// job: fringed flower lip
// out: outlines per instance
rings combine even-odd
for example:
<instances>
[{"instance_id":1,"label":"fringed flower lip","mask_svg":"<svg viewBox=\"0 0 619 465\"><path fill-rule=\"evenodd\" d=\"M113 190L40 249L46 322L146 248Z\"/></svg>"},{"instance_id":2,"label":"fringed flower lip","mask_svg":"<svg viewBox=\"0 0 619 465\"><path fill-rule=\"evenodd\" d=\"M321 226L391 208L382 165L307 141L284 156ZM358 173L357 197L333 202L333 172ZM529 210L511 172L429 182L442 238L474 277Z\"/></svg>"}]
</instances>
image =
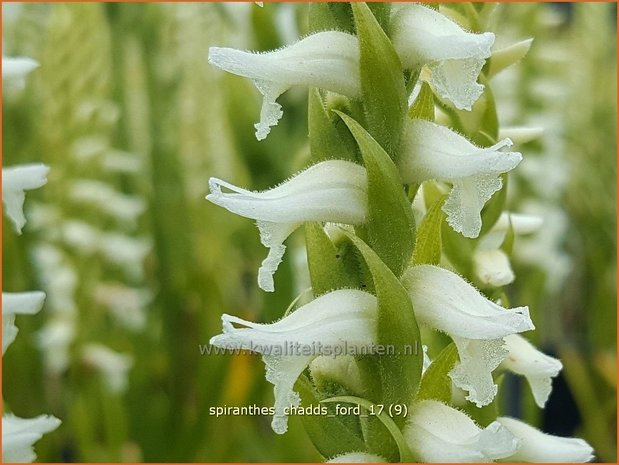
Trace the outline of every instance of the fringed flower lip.
<instances>
[{"instance_id":1,"label":"fringed flower lip","mask_svg":"<svg viewBox=\"0 0 619 465\"><path fill-rule=\"evenodd\" d=\"M440 402L433 400L425 400L417 403L411 411L409 422L403 432L406 440L413 453L423 462L463 463L468 462L490 462L513 455L518 448L520 441L504 426L495 421L483 429L464 413Z\"/></svg>"},{"instance_id":2,"label":"fringed flower lip","mask_svg":"<svg viewBox=\"0 0 619 465\"><path fill-rule=\"evenodd\" d=\"M410 69L419 69L426 64L431 75L428 80L434 91L441 97L452 102L459 109L471 110L473 104L483 92L484 86L476 82L486 59L491 56L491 49L495 40L495 34L488 32L478 34L467 32L454 22L436 10L417 4L405 4L395 8L392 17L394 46L405 68Z\"/></svg>"},{"instance_id":3,"label":"fringed flower lip","mask_svg":"<svg viewBox=\"0 0 619 465\"><path fill-rule=\"evenodd\" d=\"M310 35L296 43L277 50L261 53L243 51L230 48L210 47L208 59L210 63L230 73L252 79L263 98L260 120L255 126L257 140L263 140L268 136L271 127L276 125L283 114L281 107L276 101L279 96L293 86L317 87L351 97L358 97L361 92L359 74L359 47L357 37L338 31L325 31Z\"/></svg>"},{"instance_id":4,"label":"fringed flower lip","mask_svg":"<svg viewBox=\"0 0 619 465\"><path fill-rule=\"evenodd\" d=\"M492 373L508 355L508 351L503 348L504 342L502 338L509 335L534 329L529 313L528 307L521 307L506 309L490 301L459 276L445 269L430 265L420 265L409 268L402 277L402 283L409 293L417 319L420 323L447 334L452 338L457 347L460 360L449 374L456 386L468 391L467 399L475 403L480 407L489 404L497 393L497 386L492 379Z\"/></svg>"},{"instance_id":5,"label":"fringed flower lip","mask_svg":"<svg viewBox=\"0 0 619 465\"><path fill-rule=\"evenodd\" d=\"M32 462L36 459L36 455L33 449L33 444L37 441L41 439L43 435L54 430L61 424L60 420L52 416L47 415L43 415L33 418L25 419L17 417L11 414L4 414L2 417L2 461L5 463L28 463Z\"/></svg>"},{"instance_id":6,"label":"fringed flower lip","mask_svg":"<svg viewBox=\"0 0 619 465\"><path fill-rule=\"evenodd\" d=\"M403 152L397 164L404 183L419 183L432 179L450 182L453 186L448 198L442 209L447 215L447 221L454 230L472 238L479 236L482 224L481 211L485 204L502 186L500 175L514 169L522 159L520 152L503 152L499 149L513 145L509 139L505 139L488 148L478 148L465 138L446 127L420 119L416 119L408 121L403 141Z\"/></svg>"},{"instance_id":7,"label":"fringed flower lip","mask_svg":"<svg viewBox=\"0 0 619 465\"><path fill-rule=\"evenodd\" d=\"M544 408L552 390L552 378L556 377L563 368L562 363L557 359L543 353L536 348L522 336L515 334L504 337L505 346L509 353L500 366L525 377L531 388L536 403L540 408Z\"/></svg>"},{"instance_id":8,"label":"fringed flower lip","mask_svg":"<svg viewBox=\"0 0 619 465\"><path fill-rule=\"evenodd\" d=\"M261 353L267 369L266 379L274 385L275 405L275 414L272 421L272 429L279 434L287 432L287 408L299 406L300 400L299 395L293 389L297 379L314 358L323 355L345 355L344 350L370 348L376 339L377 302L375 296L360 290L343 289L328 293L297 309L280 320L270 324L258 324L225 314L222 316L223 332L210 340L211 345L232 350L243 349Z\"/></svg>"},{"instance_id":9,"label":"fringed flower lip","mask_svg":"<svg viewBox=\"0 0 619 465\"><path fill-rule=\"evenodd\" d=\"M210 193L206 199L238 215L256 220L262 244L270 249L267 258L263 261L258 273L258 281L260 288L270 292L274 291L273 275L282 259L285 249L283 243L293 231L306 221L330 222L357 225L365 222L367 211L367 176L365 168L352 162L340 160L329 160L311 166L277 187L261 192L254 192L240 188L214 177L209 180ZM223 187L232 192L222 192Z\"/></svg>"},{"instance_id":10,"label":"fringed flower lip","mask_svg":"<svg viewBox=\"0 0 619 465\"><path fill-rule=\"evenodd\" d=\"M17 233L21 234L22 229L26 222L26 220L23 209L25 198L25 191L35 189L41 187L46 184L49 171L49 167L40 163L13 166L2 169L2 201L6 209L6 214L13 223Z\"/></svg>"}]
</instances>

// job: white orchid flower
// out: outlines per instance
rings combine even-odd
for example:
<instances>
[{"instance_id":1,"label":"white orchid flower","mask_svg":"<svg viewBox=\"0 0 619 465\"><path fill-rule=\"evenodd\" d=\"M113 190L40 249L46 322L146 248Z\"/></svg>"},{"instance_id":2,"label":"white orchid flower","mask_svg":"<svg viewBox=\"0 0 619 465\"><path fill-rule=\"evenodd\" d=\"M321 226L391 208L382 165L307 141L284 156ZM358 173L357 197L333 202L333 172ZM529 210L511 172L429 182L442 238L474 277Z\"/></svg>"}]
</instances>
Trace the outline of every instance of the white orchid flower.
<instances>
[{"instance_id":1,"label":"white orchid flower","mask_svg":"<svg viewBox=\"0 0 619 465\"><path fill-rule=\"evenodd\" d=\"M485 285L499 287L512 283L515 279L515 275L512 269L508 256L500 249L477 249L473 255L473 264L475 273L480 281Z\"/></svg>"},{"instance_id":2,"label":"white orchid flower","mask_svg":"<svg viewBox=\"0 0 619 465\"><path fill-rule=\"evenodd\" d=\"M223 333L212 338L209 343L218 347L234 350L244 349L261 353L267 368L266 379L274 385L275 405L275 413L272 423L273 430L280 435L287 431L287 420L286 409L292 406L298 406L300 402L299 395L293 389L295 382L312 360L321 355L339 356L353 350L370 350L376 337L377 302L373 295L359 290L337 290L319 297L278 321L271 324L257 324L226 314L222 315ZM243 327L234 327L234 323Z\"/></svg>"},{"instance_id":3,"label":"white orchid flower","mask_svg":"<svg viewBox=\"0 0 619 465\"><path fill-rule=\"evenodd\" d=\"M255 124L257 140L262 140L266 138L272 126L276 125L283 114L281 107L276 101L279 96L293 86L301 86L316 87L339 93L351 97L358 97L361 92L359 74L359 45L356 37L346 33L335 31L325 31L310 35L296 43L277 50L264 53L248 52L230 48L210 47L209 52L209 62L217 67L234 74L252 79L257 88L263 96L263 101L259 123Z\"/></svg>"},{"instance_id":4,"label":"white orchid flower","mask_svg":"<svg viewBox=\"0 0 619 465\"><path fill-rule=\"evenodd\" d=\"M18 88L23 87L25 77L31 72L39 66L39 62L27 57L6 57L2 56L2 82Z\"/></svg>"},{"instance_id":5,"label":"white orchid flower","mask_svg":"<svg viewBox=\"0 0 619 465\"><path fill-rule=\"evenodd\" d=\"M402 278L402 283L409 293L417 321L449 335L457 346L460 360L449 374L456 386L468 391L467 399L479 406L490 404L498 389L492 378L492 371L498 367L508 354L504 347L503 337L520 332L535 329L529 315L528 306L506 309L488 300L462 278L447 270L431 265L420 265L407 269Z\"/></svg>"},{"instance_id":6,"label":"white orchid flower","mask_svg":"<svg viewBox=\"0 0 619 465\"><path fill-rule=\"evenodd\" d=\"M484 86L476 82L486 58L490 57L495 38L494 34L489 32L477 34L467 32L447 17L435 10L416 4L407 4L395 9L392 17L393 43L404 67L408 69L419 69L425 64L431 74L428 80L434 91L441 97L450 101L459 109L471 110L473 104L483 92Z\"/></svg>"},{"instance_id":7,"label":"white orchid flower","mask_svg":"<svg viewBox=\"0 0 619 465\"><path fill-rule=\"evenodd\" d=\"M564 462L575 463L582 463L591 461L594 457L592 447L584 440L577 438L572 438L560 437L544 433L533 427L521 421L507 417L500 417L496 420L520 440L521 446L514 454L503 458L509 462L552 463Z\"/></svg>"},{"instance_id":8,"label":"white orchid flower","mask_svg":"<svg viewBox=\"0 0 619 465\"><path fill-rule=\"evenodd\" d=\"M83 362L99 371L102 375L105 385L110 392L115 393L121 393L126 390L128 382L128 373L133 364L133 358L129 355L116 352L101 344L91 343L83 347L82 358Z\"/></svg>"},{"instance_id":9,"label":"white orchid flower","mask_svg":"<svg viewBox=\"0 0 619 465\"><path fill-rule=\"evenodd\" d=\"M243 189L216 178L209 179L210 194L206 198L213 203L241 216L257 220L262 244L270 249L267 258L263 261L258 274L259 287L270 292L274 291L273 275L282 259L285 249L283 243L288 236L304 222L309 221L331 222L357 225L365 221L367 210L367 175L364 168L353 163L341 160L329 160L314 165L278 186L263 192L254 192ZM227 188L233 192L222 192L222 187Z\"/></svg>"},{"instance_id":10,"label":"white orchid flower","mask_svg":"<svg viewBox=\"0 0 619 465\"><path fill-rule=\"evenodd\" d=\"M34 291L30 292L10 293L2 292L2 354L4 354L9 345L15 340L18 330L15 324L15 316L18 314L35 314L41 310L45 299L45 293L41 291Z\"/></svg>"},{"instance_id":11,"label":"white orchid flower","mask_svg":"<svg viewBox=\"0 0 619 465\"><path fill-rule=\"evenodd\" d=\"M25 198L25 191L41 187L47 182L47 175L50 168L43 164L35 163L15 166L2 169L2 201L6 209L6 214L13 223L18 234L21 234L21 231L26 222L23 210Z\"/></svg>"},{"instance_id":12,"label":"white orchid flower","mask_svg":"<svg viewBox=\"0 0 619 465\"><path fill-rule=\"evenodd\" d=\"M325 463L387 463L387 460L377 455L365 452L350 452L332 458Z\"/></svg>"},{"instance_id":13,"label":"white orchid flower","mask_svg":"<svg viewBox=\"0 0 619 465\"><path fill-rule=\"evenodd\" d=\"M464 463L475 462L479 463L489 462L512 455L518 448L519 442L509 430L495 421L485 428L481 428L464 413L435 400L425 400L416 404L411 410L409 421L403 432L406 441L413 453L421 462L453 462Z\"/></svg>"},{"instance_id":14,"label":"white orchid flower","mask_svg":"<svg viewBox=\"0 0 619 465\"><path fill-rule=\"evenodd\" d=\"M10 414L6 414L2 416L2 463L28 463L32 462L36 459L36 455L33 449L33 445L36 441L40 440L43 435L54 430L60 425L61 421L52 416L44 415L29 419L23 419Z\"/></svg>"},{"instance_id":15,"label":"white orchid flower","mask_svg":"<svg viewBox=\"0 0 619 465\"><path fill-rule=\"evenodd\" d=\"M452 228L467 237L477 237L482 229L481 210L494 193L502 188L501 174L509 171L516 167L523 158L519 152L500 152L500 148L512 146L510 139L505 139L488 148L479 148L460 135L443 126L425 120L415 119L408 121L403 142L403 156L399 158L398 166L403 182L409 184L434 179L452 183L453 187L442 209L447 214L447 221Z\"/></svg>"},{"instance_id":16,"label":"white orchid flower","mask_svg":"<svg viewBox=\"0 0 619 465\"><path fill-rule=\"evenodd\" d=\"M507 369L526 378L531 388L536 404L541 408L543 408L552 390L552 378L557 376L562 368L562 363L557 359L549 356L543 353L536 348L522 336L513 334L505 337L505 346L509 353L507 357L502 363L502 367Z\"/></svg>"}]
</instances>

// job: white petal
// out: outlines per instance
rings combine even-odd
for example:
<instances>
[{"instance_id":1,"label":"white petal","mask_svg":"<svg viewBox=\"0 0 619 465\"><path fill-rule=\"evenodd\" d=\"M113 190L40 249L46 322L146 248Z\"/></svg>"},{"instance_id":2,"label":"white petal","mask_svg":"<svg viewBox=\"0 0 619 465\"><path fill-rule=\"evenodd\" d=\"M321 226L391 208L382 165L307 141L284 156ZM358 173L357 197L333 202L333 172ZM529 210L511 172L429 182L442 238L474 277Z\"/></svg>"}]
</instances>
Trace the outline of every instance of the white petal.
<instances>
[{"instance_id":1,"label":"white petal","mask_svg":"<svg viewBox=\"0 0 619 465\"><path fill-rule=\"evenodd\" d=\"M490 404L497 393L498 387L493 380L492 373L506 357L508 353L503 347L504 343L502 339L475 340L457 337L452 337L458 350L460 360L451 371L449 375L456 386L468 392L466 399L474 403L479 407Z\"/></svg>"},{"instance_id":2,"label":"white petal","mask_svg":"<svg viewBox=\"0 0 619 465\"><path fill-rule=\"evenodd\" d=\"M123 194L117 191L109 185L103 182L85 179L77 179L70 184L68 188L69 197L76 202L81 203L89 204L98 210L103 212L120 221L131 223L135 223L136 219L145 211L146 207L144 200L136 196Z\"/></svg>"},{"instance_id":3,"label":"white petal","mask_svg":"<svg viewBox=\"0 0 619 465\"><path fill-rule=\"evenodd\" d=\"M410 296L415 314L419 322L453 336L474 339L496 339L510 334L535 329L529 314L528 306L506 309L490 301L458 275L442 268L430 265L420 265L409 268L402 277L402 281Z\"/></svg>"},{"instance_id":4,"label":"white petal","mask_svg":"<svg viewBox=\"0 0 619 465\"><path fill-rule=\"evenodd\" d=\"M555 436L546 434L527 424L516 419L505 417L500 417L496 420L505 427L518 438L521 440L521 446L516 453L506 458L506 461L515 462L547 463L566 462L577 463L590 462L594 457L592 447L584 440L577 438L568 438Z\"/></svg>"},{"instance_id":5,"label":"white petal","mask_svg":"<svg viewBox=\"0 0 619 465\"><path fill-rule=\"evenodd\" d=\"M18 328L14 324L16 314L35 314L42 309L45 298L45 293L40 291L32 291L34 292L10 293L2 292L2 354L4 354L9 345L13 342L18 332Z\"/></svg>"},{"instance_id":6,"label":"white petal","mask_svg":"<svg viewBox=\"0 0 619 465\"><path fill-rule=\"evenodd\" d=\"M552 378L557 376L562 368L562 364L558 359L548 356L537 349L523 337L519 335L510 335L505 337L506 349L510 352L502 364L503 367L510 370L515 373L525 376L532 390L537 405L541 408L543 408L552 390Z\"/></svg>"},{"instance_id":7,"label":"white petal","mask_svg":"<svg viewBox=\"0 0 619 465\"><path fill-rule=\"evenodd\" d=\"M410 421L405 428L404 435L414 454L423 462L457 462L461 463L472 462L490 462L511 455L518 446L518 441L507 429L494 422L483 430L464 413L439 402L431 400L426 400L416 404L411 408Z\"/></svg>"},{"instance_id":8,"label":"white petal","mask_svg":"<svg viewBox=\"0 0 619 465\"><path fill-rule=\"evenodd\" d=\"M210 47L209 52L209 62L225 71L252 79L263 96L263 102L260 121L256 126L256 136L259 141L266 138L272 126L276 125L282 115L281 106L275 102L279 96L291 87L296 85L322 88L354 98L360 94L359 65L359 48L357 38L349 34L336 31L325 31L311 35L294 44L278 50L264 53L247 52L230 48Z\"/></svg>"},{"instance_id":9,"label":"white petal","mask_svg":"<svg viewBox=\"0 0 619 465\"><path fill-rule=\"evenodd\" d=\"M332 458L325 463L387 463L386 459L376 455L364 452L351 452L349 453L343 454Z\"/></svg>"},{"instance_id":10,"label":"white petal","mask_svg":"<svg viewBox=\"0 0 619 465\"><path fill-rule=\"evenodd\" d=\"M131 356L113 351L107 347L100 344L91 343L83 346L83 361L87 364L100 371L104 377L104 381L107 387L111 392L116 393L122 392L126 389L128 381L128 372L133 365L133 360Z\"/></svg>"},{"instance_id":11,"label":"white petal","mask_svg":"<svg viewBox=\"0 0 619 465\"><path fill-rule=\"evenodd\" d=\"M314 165L278 186L263 192L254 192L243 189L216 178L209 179L210 194L206 198L213 203L241 216L257 220L262 244L271 249L259 271L258 283L261 288L270 292L274 291L273 275L282 259L285 249L283 243L294 230L306 221L334 222L357 225L364 222L367 210L367 176L364 168L356 164L341 160L330 160ZM223 187L233 192L221 192Z\"/></svg>"},{"instance_id":12,"label":"white petal","mask_svg":"<svg viewBox=\"0 0 619 465\"><path fill-rule=\"evenodd\" d=\"M46 368L51 374L56 375L62 374L68 367L70 357L69 350L71 345L75 338L76 328L75 318L71 315L62 315L54 318L45 325L38 334L38 345L41 349L43 354Z\"/></svg>"},{"instance_id":13,"label":"white petal","mask_svg":"<svg viewBox=\"0 0 619 465\"><path fill-rule=\"evenodd\" d=\"M452 182L453 188L443 208L448 222L453 229L467 237L478 237L481 227L481 209L494 193L502 187L500 174L510 171L518 165L523 158L519 152L500 152L500 148L512 146L510 139L504 139L492 147L484 148L477 147L463 137L447 128L428 121L416 119L408 122L404 139L403 155L399 160L398 167L403 181L408 184L417 183L433 179Z\"/></svg>"},{"instance_id":14,"label":"white petal","mask_svg":"<svg viewBox=\"0 0 619 465\"><path fill-rule=\"evenodd\" d=\"M2 418L2 461L5 463L27 463L32 462L36 459L36 455L33 450L33 444L41 438L43 434L48 433L56 429L62 423L58 419L52 416L44 415L29 419L23 419L10 414L5 414Z\"/></svg>"},{"instance_id":15,"label":"white petal","mask_svg":"<svg viewBox=\"0 0 619 465\"><path fill-rule=\"evenodd\" d=\"M31 72L39 66L38 62L28 57L2 57L2 77L3 83L7 82L11 84L18 84L23 81L26 75Z\"/></svg>"},{"instance_id":16,"label":"white petal","mask_svg":"<svg viewBox=\"0 0 619 465\"><path fill-rule=\"evenodd\" d=\"M370 347L375 339L376 313L376 298L370 294L357 290L338 290L324 295L303 306L277 322L270 324L257 324L224 314L222 318L223 324L223 333L212 338L209 342L216 346L233 350L244 349L261 353L267 368L267 378L274 386L276 412L271 426L276 433L281 434L287 430L287 417L284 412L285 407L298 405L300 401L298 394L293 389L296 380L312 360L320 355L333 355L334 351ZM244 327L237 328L233 323Z\"/></svg>"},{"instance_id":17,"label":"white petal","mask_svg":"<svg viewBox=\"0 0 619 465\"><path fill-rule=\"evenodd\" d=\"M393 38L394 46L405 68L417 68L428 64L432 74L429 82L438 95L451 101L457 108L470 110L483 91L483 86L476 82L480 71L490 54L495 38L493 33L474 34L466 32L459 26L438 11L414 3L394 9Z\"/></svg>"},{"instance_id":18,"label":"white petal","mask_svg":"<svg viewBox=\"0 0 619 465\"><path fill-rule=\"evenodd\" d=\"M20 233L26 221L23 211L23 207L25 199L25 190L29 190L41 187L47 182L47 175L50 169L46 165L40 164L27 164L2 169L2 200L6 209L6 213L13 223L17 232Z\"/></svg>"},{"instance_id":19,"label":"white petal","mask_svg":"<svg viewBox=\"0 0 619 465\"><path fill-rule=\"evenodd\" d=\"M479 249L474 252L473 259L473 263L476 275L483 284L496 287L504 286L513 282L515 278L515 276L511 267L508 256L500 249L479 250Z\"/></svg>"}]
</instances>

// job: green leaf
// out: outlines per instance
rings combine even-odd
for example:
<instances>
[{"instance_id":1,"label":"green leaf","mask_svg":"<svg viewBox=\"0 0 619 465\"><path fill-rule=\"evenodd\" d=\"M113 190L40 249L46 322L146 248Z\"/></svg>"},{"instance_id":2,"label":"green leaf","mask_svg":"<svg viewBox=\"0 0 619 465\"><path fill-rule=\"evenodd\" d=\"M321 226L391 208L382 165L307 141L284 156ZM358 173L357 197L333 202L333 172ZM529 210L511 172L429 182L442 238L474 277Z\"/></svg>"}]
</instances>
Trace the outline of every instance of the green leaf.
<instances>
[{"instance_id":1,"label":"green leaf","mask_svg":"<svg viewBox=\"0 0 619 465\"><path fill-rule=\"evenodd\" d=\"M329 117L329 109L325 108L325 103L320 92L316 87L309 90L308 115L309 137L312 161L316 162L328 159L342 159L352 161L357 161L356 151L357 151L355 142L350 133L343 124L339 117ZM338 105L339 102L334 102L336 108L344 105Z\"/></svg>"},{"instance_id":2,"label":"green leaf","mask_svg":"<svg viewBox=\"0 0 619 465\"><path fill-rule=\"evenodd\" d=\"M422 119L434 122L435 120L434 99L434 95L428 83L424 81L421 86L420 92L408 111L408 116L413 119Z\"/></svg>"},{"instance_id":3,"label":"green leaf","mask_svg":"<svg viewBox=\"0 0 619 465\"><path fill-rule=\"evenodd\" d=\"M458 361L458 354L457 349L454 343L450 343L447 347L445 347L432 363L426 371L421 380L419 391L417 396L417 400L432 399L447 403L451 402L452 382L449 373Z\"/></svg>"},{"instance_id":4,"label":"green leaf","mask_svg":"<svg viewBox=\"0 0 619 465\"><path fill-rule=\"evenodd\" d=\"M399 451L399 462L410 463L415 462L413 455L404 438L401 431L387 412L387 410L376 405L370 401L359 397L351 396L338 396L320 401L323 403L337 403L339 402L352 403L360 406L367 410L371 415L375 415L387 429L396 443Z\"/></svg>"},{"instance_id":5,"label":"green leaf","mask_svg":"<svg viewBox=\"0 0 619 465\"><path fill-rule=\"evenodd\" d=\"M515 234L513 226L511 219L511 215L508 218L508 228L504 239L502 245L501 243L500 249L504 252L509 256L512 254L514 241L515 239Z\"/></svg>"},{"instance_id":6,"label":"green leaf","mask_svg":"<svg viewBox=\"0 0 619 465\"><path fill-rule=\"evenodd\" d=\"M499 191L494 193L481 211L482 225L480 233L480 237L484 235L495 225L504 209L506 204L507 196L508 173L501 174L502 183L502 187Z\"/></svg>"},{"instance_id":7,"label":"green leaf","mask_svg":"<svg viewBox=\"0 0 619 465\"><path fill-rule=\"evenodd\" d=\"M486 146L495 144L497 142L499 125L495 101L491 88L486 78L481 74L479 78L480 83L484 84L484 91L482 95L475 105L474 111L483 111L479 125L479 130L472 137L473 142L480 146Z\"/></svg>"},{"instance_id":8,"label":"green leaf","mask_svg":"<svg viewBox=\"0 0 619 465\"><path fill-rule=\"evenodd\" d=\"M397 278L374 251L358 237L348 231L344 231L363 257L371 272L378 304L377 339L377 345L387 347L394 354L372 355L378 366L378 374L381 380L382 389L380 402L384 404L409 404L415 395L421 374L422 358L419 329L415 318L411 302L407 292Z\"/></svg>"},{"instance_id":9,"label":"green leaf","mask_svg":"<svg viewBox=\"0 0 619 465\"><path fill-rule=\"evenodd\" d=\"M308 266L314 295L318 296L328 292L334 289L349 288L358 288L359 282L353 278L347 270L343 259L343 255L332 242L319 223L311 222L307 222L305 226Z\"/></svg>"},{"instance_id":10,"label":"green leaf","mask_svg":"<svg viewBox=\"0 0 619 465\"><path fill-rule=\"evenodd\" d=\"M339 2L311 2L309 5L309 25L312 32L331 30L338 30L354 34L354 26L351 9L349 3Z\"/></svg>"},{"instance_id":11,"label":"green leaf","mask_svg":"<svg viewBox=\"0 0 619 465\"><path fill-rule=\"evenodd\" d=\"M401 276L411 257L414 246L415 225L412 210L402 184L396 167L387 154L373 138L354 119L343 113L337 112L346 124L356 140L361 152L368 175L368 216L366 224L356 228L359 233L396 276Z\"/></svg>"},{"instance_id":12,"label":"green leaf","mask_svg":"<svg viewBox=\"0 0 619 465\"><path fill-rule=\"evenodd\" d=\"M442 250L452 264L457 270L461 276L467 277L471 277L473 253L476 247L477 241L476 239L467 238L456 232L445 222L442 223Z\"/></svg>"},{"instance_id":13,"label":"green leaf","mask_svg":"<svg viewBox=\"0 0 619 465\"><path fill-rule=\"evenodd\" d=\"M330 458L339 455L352 451L366 452L367 448L362 438L351 431L341 419L336 416L318 415L307 415L302 417L303 424L312 442L321 455L326 458ZM316 393L305 376L301 376L295 386L301 397L303 407L313 406L317 406L320 402Z\"/></svg>"},{"instance_id":14,"label":"green leaf","mask_svg":"<svg viewBox=\"0 0 619 465\"><path fill-rule=\"evenodd\" d=\"M403 125L403 121L407 106L407 98L402 68L399 58L391 42L366 4L354 2L352 6L360 47L360 74L362 94L362 100L368 131L393 159L397 157Z\"/></svg>"},{"instance_id":15,"label":"green leaf","mask_svg":"<svg viewBox=\"0 0 619 465\"><path fill-rule=\"evenodd\" d=\"M448 195L443 195L427 212L422 221L417 232L414 252L412 261L413 265L426 264L438 265L440 261L442 245L441 242L441 227L446 215L441 209Z\"/></svg>"}]
</instances>

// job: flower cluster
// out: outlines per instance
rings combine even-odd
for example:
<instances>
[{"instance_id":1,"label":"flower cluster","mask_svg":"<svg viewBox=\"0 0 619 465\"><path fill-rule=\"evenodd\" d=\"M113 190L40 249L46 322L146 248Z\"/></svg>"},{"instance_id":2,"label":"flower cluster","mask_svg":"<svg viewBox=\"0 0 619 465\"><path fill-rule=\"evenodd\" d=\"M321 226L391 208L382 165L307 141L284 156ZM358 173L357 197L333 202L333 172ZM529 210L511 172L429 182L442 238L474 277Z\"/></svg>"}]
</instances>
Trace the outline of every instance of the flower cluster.
<instances>
[{"instance_id":1,"label":"flower cluster","mask_svg":"<svg viewBox=\"0 0 619 465\"><path fill-rule=\"evenodd\" d=\"M32 445L45 434L55 430L60 424L60 420L50 415L41 415L37 417L24 419L6 412L2 417L2 462L33 462L36 457ZM47 181L48 167L42 164L28 164L2 168L2 201L7 215L13 224L17 233L21 234L26 221L23 209L26 191L43 186ZM32 315L40 311L45 301L45 293L40 291L31 291L27 292L2 292L2 351L3 355L19 333L15 322L16 315ZM29 58L2 58L3 85L22 87L27 74L39 65Z\"/></svg>"},{"instance_id":2,"label":"flower cluster","mask_svg":"<svg viewBox=\"0 0 619 465\"><path fill-rule=\"evenodd\" d=\"M503 245L504 237L495 245L490 239L506 221L511 235L517 221L501 215L506 175L522 161L521 153L502 150L512 145L511 139L498 140L496 128L461 133L435 120L435 102L452 111L473 111L477 99L489 99L480 75L496 39L493 33L470 33L440 11L417 4L400 4L379 22L368 6L354 3L349 12L356 32L335 30L334 12L326 7L314 33L287 47L264 54L217 47L209 49L209 62L226 71L252 79L264 99L255 137L261 141L284 114L275 99L292 86L318 88L310 91L310 134L314 164L278 186L260 193L211 177L208 200L238 215L256 220L262 243L270 250L258 273L258 285L267 292L275 289L274 274L285 252L284 240L305 223L308 258L314 298L272 324L260 324L223 314L223 332L209 341L217 347L260 351L267 368L266 379L274 385L275 413L272 424L275 433L286 433L288 407L344 394L343 402L386 404L398 401L409 407L408 418L374 421L358 418L317 420L308 430L319 451L333 462L368 462L415 459L426 462L555 461L589 461L593 451L584 440L549 436L513 418L498 417L483 428L453 404L451 390L465 390L468 411L492 404L497 394L496 374L504 369L526 377L538 406L543 407L551 392L551 381L563 367L559 361L540 352L519 334L535 329L526 306L506 308L495 298L501 294L480 291L469 282L474 275L482 288L498 289L514 280ZM453 341L422 371L423 353L406 354L399 349L421 342L421 334L433 341L431 330L442 332ZM396 348L395 354L331 359L314 342L326 348L386 345ZM447 257L450 239L475 245L464 265ZM350 155L334 124L346 127L356 144ZM298 354L274 354L273 348L294 340L301 348ZM427 207L419 225L415 226L411 201L414 197ZM333 93L349 105L331 107ZM333 440L343 434L348 440Z\"/></svg>"}]
</instances>

